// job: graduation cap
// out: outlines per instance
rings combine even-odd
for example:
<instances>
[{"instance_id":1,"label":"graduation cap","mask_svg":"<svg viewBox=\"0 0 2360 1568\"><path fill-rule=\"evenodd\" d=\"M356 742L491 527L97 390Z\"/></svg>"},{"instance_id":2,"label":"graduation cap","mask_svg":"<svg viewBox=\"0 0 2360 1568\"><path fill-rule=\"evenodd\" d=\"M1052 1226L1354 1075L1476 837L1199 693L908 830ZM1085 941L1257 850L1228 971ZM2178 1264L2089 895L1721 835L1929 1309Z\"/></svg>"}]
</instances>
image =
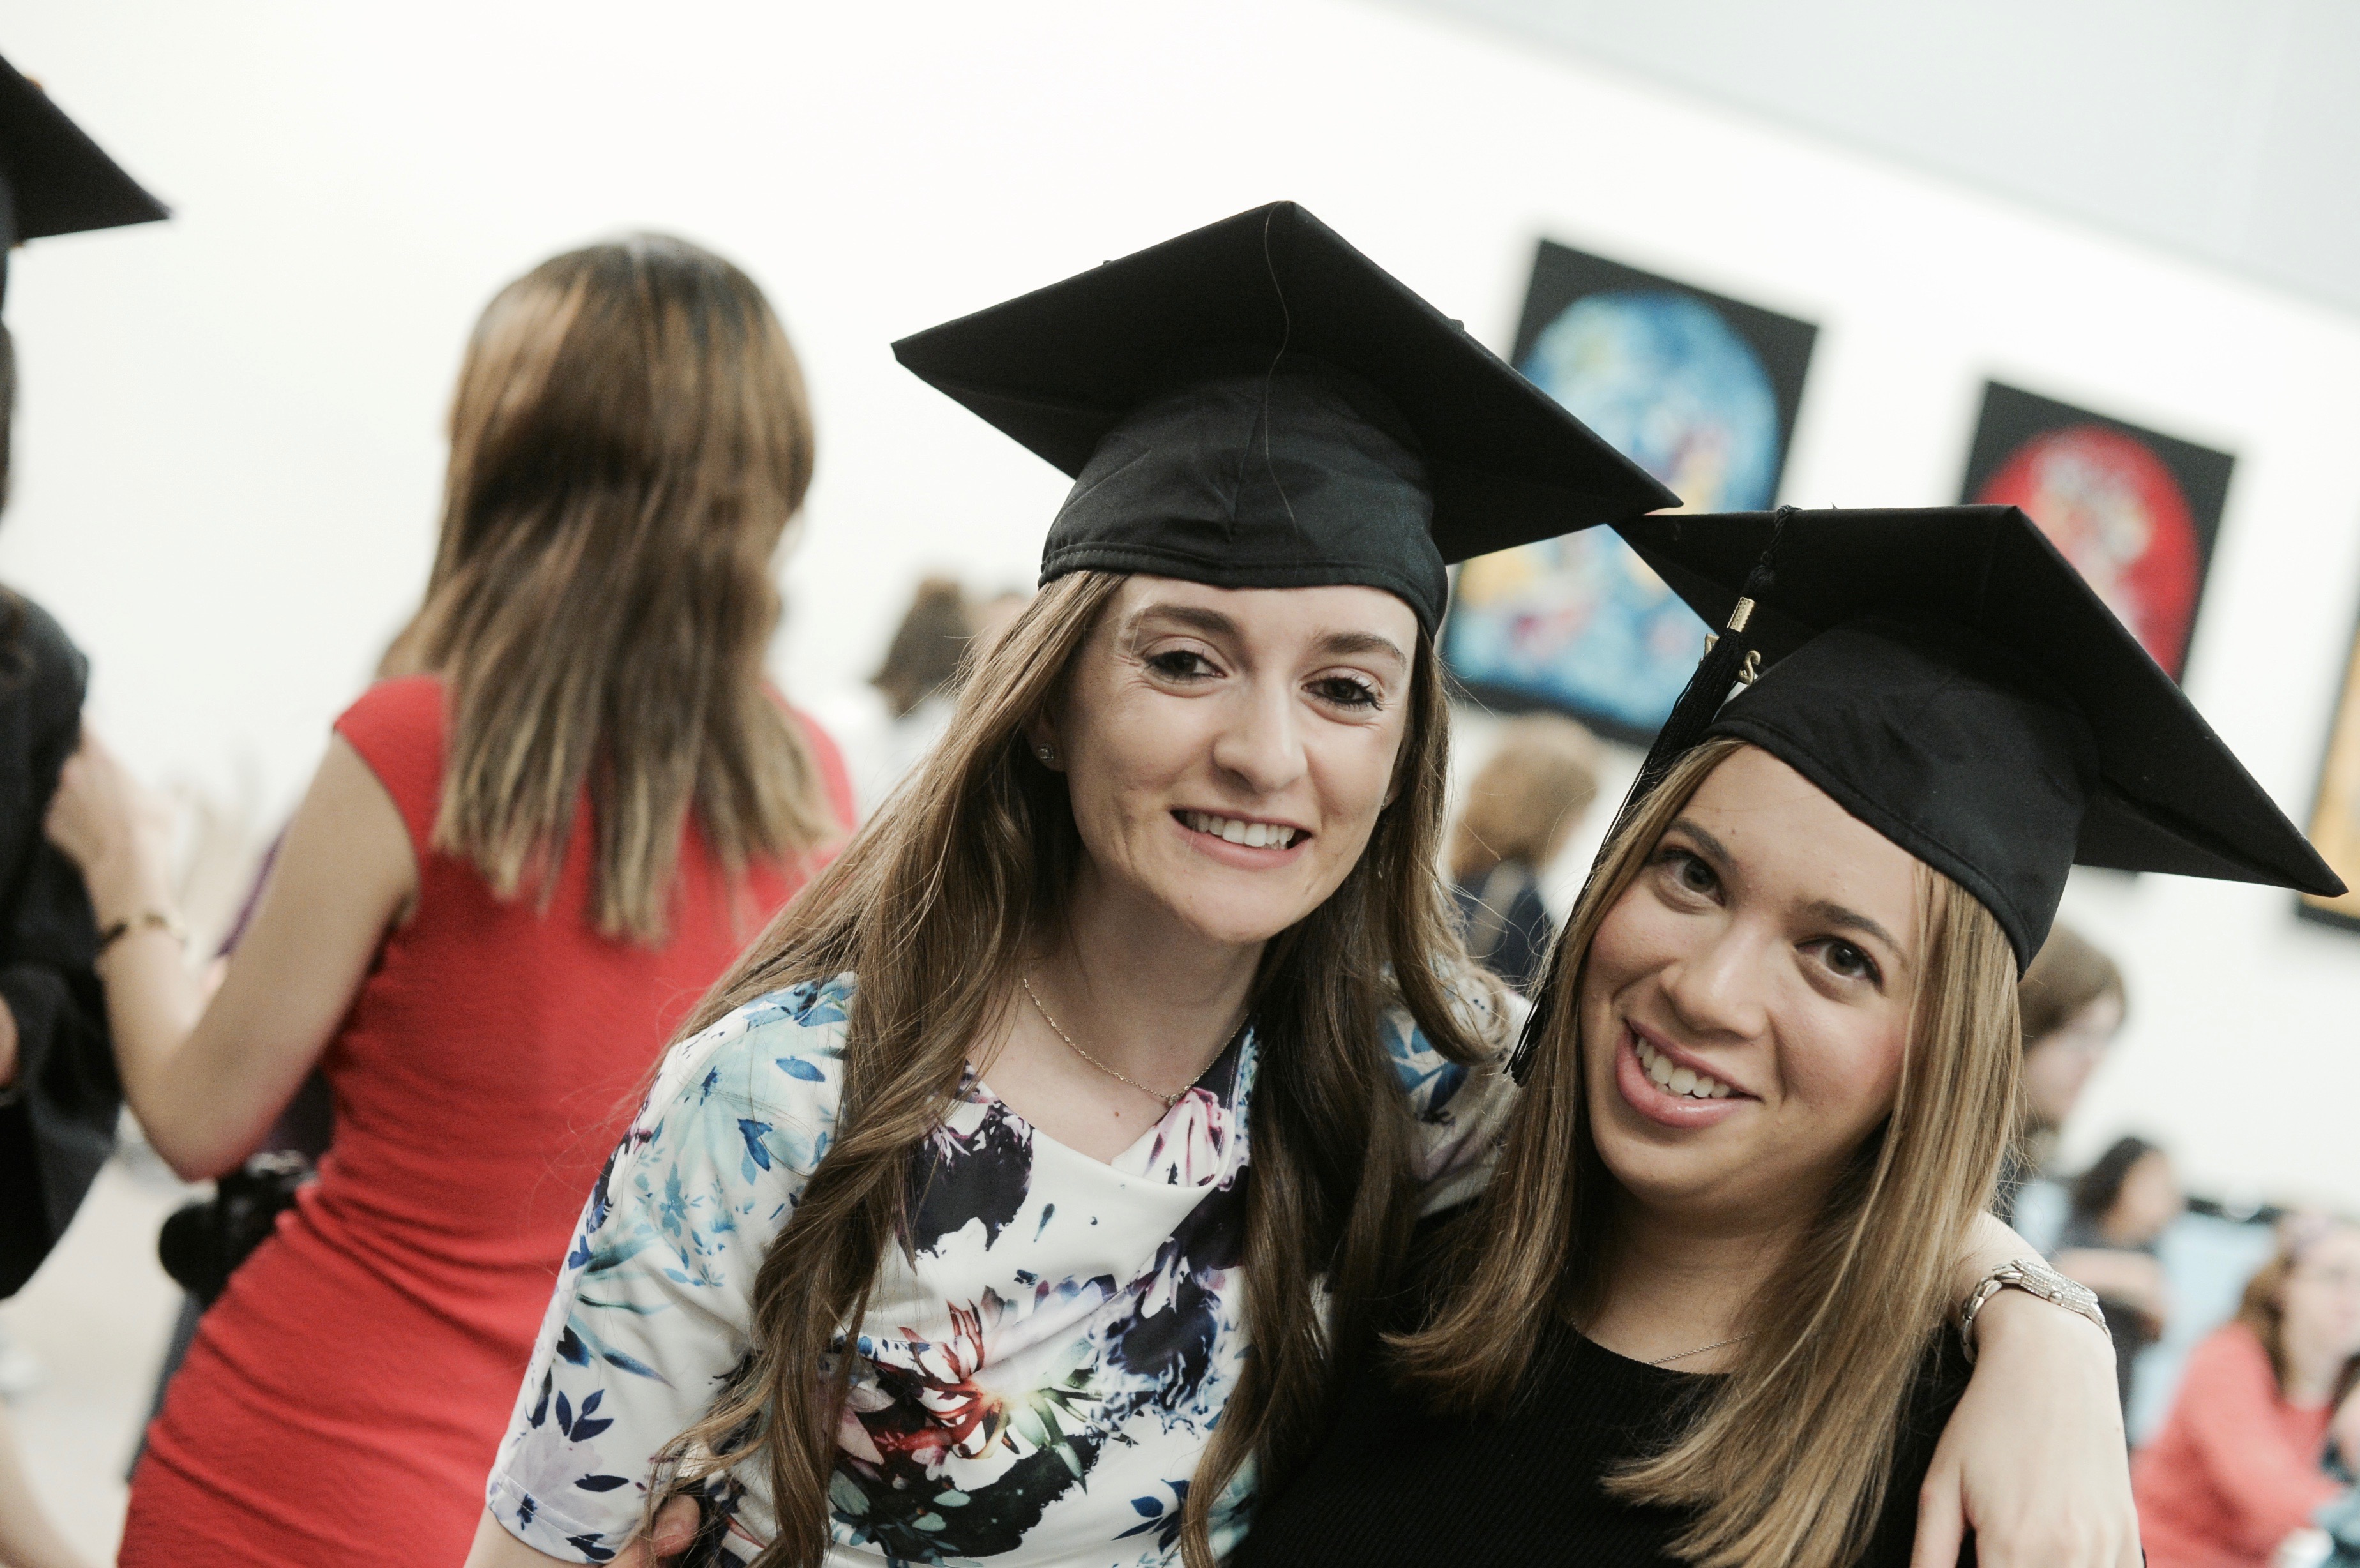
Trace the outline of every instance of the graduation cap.
<instances>
[{"instance_id":1,"label":"graduation cap","mask_svg":"<svg viewBox=\"0 0 2360 1568\"><path fill-rule=\"evenodd\" d=\"M169 215L166 208L134 181L31 81L0 59L0 300L5 300L6 252L17 244L46 236L161 220Z\"/></svg>"},{"instance_id":2,"label":"graduation cap","mask_svg":"<svg viewBox=\"0 0 2360 1568\"><path fill-rule=\"evenodd\" d=\"M895 343L901 363L1076 480L1047 537L1040 582L1084 569L1149 572L1225 587L1375 586L1403 597L1432 633L1448 600L1446 563L1677 504L1676 496L1448 319L1295 202L1255 209Z\"/></svg>"},{"instance_id":3,"label":"graduation cap","mask_svg":"<svg viewBox=\"0 0 2360 1568\"><path fill-rule=\"evenodd\" d=\"M1638 518L1621 528L1633 548L1710 624L1726 624L1767 551L1771 575L1734 638L1754 658L1760 677L1718 709L1702 734L1739 735L1782 757L1871 826L1967 887L1999 917L2023 965L2040 947L2071 864L2262 883L2331 897L2344 885L2148 654L2029 518L2012 506L1795 512Z\"/></svg>"},{"instance_id":4,"label":"graduation cap","mask_svg":"<svg viewBox=\"0 0 2360 1568\"><path fill-rule=\"evenodd\" d=\"M2026 515L2013 506L1679 515L1626 520L1617 531L1707 623L1723 626L1642 766L1608 844L1683 753L1713 735L1741 737L1786 762L1869 827L1962 885L1997 918L2023 971L2045 942L2072 864L2254 882L2335 897L2344 885L2239 763L2181 691ZM1560 981L1557 954L1509 1068L1521 1081Z\"/></svg>"}]
</instances>

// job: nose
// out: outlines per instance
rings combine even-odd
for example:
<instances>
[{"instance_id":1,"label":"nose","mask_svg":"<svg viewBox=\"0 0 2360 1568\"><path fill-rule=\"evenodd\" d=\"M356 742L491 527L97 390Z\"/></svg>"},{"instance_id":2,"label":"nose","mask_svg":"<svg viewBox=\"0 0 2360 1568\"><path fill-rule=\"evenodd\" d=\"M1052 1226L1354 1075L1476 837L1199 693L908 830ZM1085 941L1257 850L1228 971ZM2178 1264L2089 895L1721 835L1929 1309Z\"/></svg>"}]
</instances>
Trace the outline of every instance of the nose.
<instances>
[{"instance_id":1,"label":"nose","mask_svg":"<svg viewBox=\"0 0 2360 1568\"><path fill-rule=\"evenodd\" d=\"M1740 1040L1757 1039L1767 1029L1767 1009L1765 1002L1763 939L1747 930L1742 920L1727 920L1695 949L1665 968L1660 983L1677 1020L1693 1038Z\"/></svg>"},{"instance_id":2,"label":"nose","mask_svg":"<svg viewBox=\"0 0 2360 1568\"><path fill-rule=\"evenodd\" d=\"M1305 746L1290 683L1274 680L1256 679L1241 684L1214 740L1212 757L1215 767L1237 786L1252 796L1270 796L1298 781L1306 770Z\"/></svg>"}]
</instances>

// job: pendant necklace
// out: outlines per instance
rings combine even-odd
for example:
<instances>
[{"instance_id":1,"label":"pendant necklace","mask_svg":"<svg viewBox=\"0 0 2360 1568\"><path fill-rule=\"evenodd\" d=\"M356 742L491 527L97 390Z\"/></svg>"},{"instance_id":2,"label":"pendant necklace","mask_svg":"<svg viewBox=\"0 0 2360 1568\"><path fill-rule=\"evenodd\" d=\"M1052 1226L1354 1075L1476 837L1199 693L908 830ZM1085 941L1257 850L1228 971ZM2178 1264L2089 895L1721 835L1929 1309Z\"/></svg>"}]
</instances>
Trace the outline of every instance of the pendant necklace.
<instances>
[{"instance_id":1,"label":"pendant necklace","mask_svg":"<svg viewBox=\"0 0 2360 1568\"><path fill-rule=\"evenodd\" d=\"M1688 1351L1651 1360L1644 1364L1653 1367L1661 1367L1674 1361L1689 1358L1715 1349L1736 1344L1753 1337L1753 1331Z\"/></svg>"},{"instance_id":2,"label":"pendant necklace","mask_svg":"<svg viewBox=\"0 0 2360 1568\"><path fill-rule=\"evenodd\" d=\"M1076 1056L1105 1075L1120 1082L1161 1102L1168 1115L1188 1093L1188 1088L1168 1094L1126 1074L1099 1061L1078 1044L1062 1027L1049 1012L1031 985L1028 976L1020 974L1020 984L1048 1026Z\"/></svg>"}]
</instances>

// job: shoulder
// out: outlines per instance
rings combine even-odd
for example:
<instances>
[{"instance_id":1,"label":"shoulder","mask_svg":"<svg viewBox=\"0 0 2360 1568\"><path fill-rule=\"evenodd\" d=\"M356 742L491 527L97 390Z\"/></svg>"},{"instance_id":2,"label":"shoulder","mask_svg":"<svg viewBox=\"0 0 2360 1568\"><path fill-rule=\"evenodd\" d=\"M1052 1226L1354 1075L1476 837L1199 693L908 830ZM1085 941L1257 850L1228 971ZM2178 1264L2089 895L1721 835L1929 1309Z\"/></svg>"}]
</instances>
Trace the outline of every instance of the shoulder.
<instances>
[{"instance_id":1,"label":"shoulder","mask_svg":"<svg viewBox=\"0 0 2360 1568\"><path fill-rule=\"evenodd\" d=\"M2212 1333L2190 1353L2184 1381L2198 1384L2233 1381L2266 1383L2275 1388L2276 1377L2267 1347L2254 1330L2242 1322L2233 1321Z\"/></svg>"},{"instance_id":2,"label":"shoulder","mask_svg":"<svg viewBox=\"0 0 2360 1568\"><path fill-rule=\"evenodd\" d=\"M436 676L418 675L377 681L339 716L333 726L388 790L421 855L432 840L432 824L439 805L445 742L443 686Z\"/></svg>"},{"instance_id":3,"label":"shoulder","mask_svg":"<svg viewBox=\"0 0 2360 1568\"><path fill-rule=\"evenodd\" d=\"M1472 1083L1480 1093L1486 1082L1507 1083L1503 1066L1528 1005L1503 987L1484 985L1478 976L1451 988L1451 1008L1462 1029L1491 1048L1491 1061L1471 1066L1453 1061L1436 1048L1407 1007L1395 1005L1380 1017L1380 1036L1415 1116L1428 1122L1449 1119Z\"/></svg>"},{"instance_id":4,"label":"shoulder","mask_svg":"<svg viewBox=\"0 0 2360 1568\"><path fill-rule=\"evenodd\" d=\"M11 590L0 589L0 626L9 634L11 666L21 673L23 693L38 724L50 725L80 713L87 682L89 661L52 615L37 603Z\"/></svg>"},{"instance_id":5,"label":"shoulder","mask_svg":"<svg viewBox=\"0 0 2360 1568\"><path fill-rule=\"evenodd\" d=\"M668 1054L627 1143L715 1142L756 1171L782 1167L805 1176L817 1166L832 1137L843 1083L845 1024L857 983L848 973L825 981L807 982L758 997L675 1046ZM711 1136L693 1136L698 1127Z\"/></svg>"}]
</instances>

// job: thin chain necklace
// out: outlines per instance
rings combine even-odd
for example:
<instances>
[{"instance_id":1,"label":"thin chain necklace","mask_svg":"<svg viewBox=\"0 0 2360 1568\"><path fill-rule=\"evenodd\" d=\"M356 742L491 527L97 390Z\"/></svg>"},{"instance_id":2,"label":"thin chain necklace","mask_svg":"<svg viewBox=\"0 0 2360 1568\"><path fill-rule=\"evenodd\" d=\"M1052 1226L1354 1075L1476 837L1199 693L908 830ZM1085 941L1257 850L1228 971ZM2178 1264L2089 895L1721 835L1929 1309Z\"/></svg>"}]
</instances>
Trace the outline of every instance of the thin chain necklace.
<instances>
[{"instance_id":1,"label":"thin chain necklace","mask_svg":"<svg viewBox=\"0 0 2360 1568\"><path fill-rule=\"evenodd\" d=\"M1028 976L1020 974L1020 983L1044 1020L1064 1043L1086 1062L1101 1073L1160 1101L1168 1114L1187 1094L1188 1089L1167 1094L1102 1062L1079 1045L1062 1027L1049 1012L1031 985Z\"/></svg>"},{"instance_id":2,"label":"thin chain necklace","mask_svg":"<svg viewBox=\"0 0 2360 1568\"><path fill-rule=\"evenodd\" d=\"M1651 1360L1644 1364L1653 1367L1661 1367L1677 1360L1685 1359L1746 1340L1753 1336L1754 1330L1701 1347Z\"/></svg>"}]
</instances>

